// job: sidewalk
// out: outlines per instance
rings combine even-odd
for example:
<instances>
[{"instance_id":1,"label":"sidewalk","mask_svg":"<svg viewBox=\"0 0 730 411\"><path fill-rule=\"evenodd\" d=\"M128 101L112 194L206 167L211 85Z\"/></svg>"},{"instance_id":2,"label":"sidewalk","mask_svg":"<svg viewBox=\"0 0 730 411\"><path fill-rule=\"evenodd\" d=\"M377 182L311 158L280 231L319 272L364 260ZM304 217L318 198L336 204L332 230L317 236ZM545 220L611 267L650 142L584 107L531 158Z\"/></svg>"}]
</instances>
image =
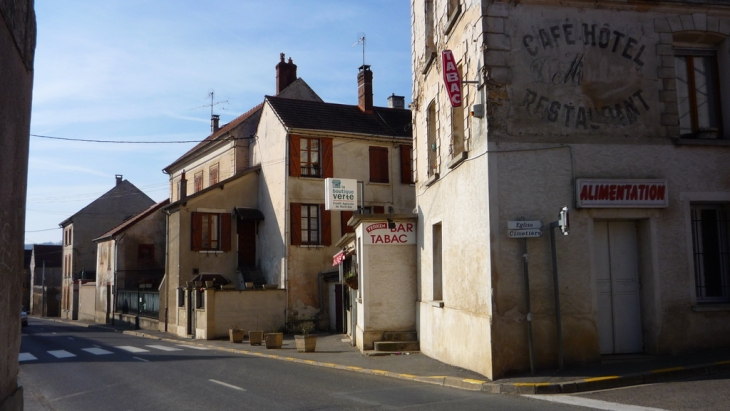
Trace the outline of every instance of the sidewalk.
<instances>
[{"instance_id":1,"label":"sidewalk","mask_svg":"<svg viewBox=\"0 0 730 411\"><path fill-rule=\"evenodd\" d=\"M494 393L535 394L552 394L581 392L660 382L691 377L730 372L730 347L702 351L697 353L667 357L657 357L644 355L619 357L599 364L561 371L551 371L541 370L532 375L528 373L492 381L477 373L445 364L420 353L395 353L383 356L365 356L349 344L349 338L341 334L318 334L316 353L299 353L296 349L293 335L285 335L282 349L267 349L263 346L250 346L246 340L240 344L231 343L227 340L193 340L158 331L134 330L125 327L49 318L43 319L81 326L101 328L132 335L180 344L186 344L229 352L262 357L310 365L416 381L456 388Z\"/></svg>"}]
</instances>

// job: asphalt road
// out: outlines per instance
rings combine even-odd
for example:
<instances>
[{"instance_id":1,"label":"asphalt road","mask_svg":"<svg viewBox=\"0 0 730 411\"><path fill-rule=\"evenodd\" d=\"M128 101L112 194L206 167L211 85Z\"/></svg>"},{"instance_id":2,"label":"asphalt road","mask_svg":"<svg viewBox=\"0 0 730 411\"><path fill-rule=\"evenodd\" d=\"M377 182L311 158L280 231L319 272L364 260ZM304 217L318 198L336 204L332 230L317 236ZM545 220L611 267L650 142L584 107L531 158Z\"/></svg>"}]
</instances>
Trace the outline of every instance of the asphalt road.
<instances>
[{"instance_id":1,"label":"asphalt road","mask_svg":"<svg viewBox=\"0 0 730 411\"><path fill-rule=\"evenodd\" d=\"M589 409L517 396L493 395L382 377L211 350L205 350L107 331L94 327L84 328L30 318L30 327L23 328L20 361L20 383L24 388L25 410L273 410L360 410L379 409L390 410L407 409L430 410L554 410Z\"/></svg>"}]
</instances>

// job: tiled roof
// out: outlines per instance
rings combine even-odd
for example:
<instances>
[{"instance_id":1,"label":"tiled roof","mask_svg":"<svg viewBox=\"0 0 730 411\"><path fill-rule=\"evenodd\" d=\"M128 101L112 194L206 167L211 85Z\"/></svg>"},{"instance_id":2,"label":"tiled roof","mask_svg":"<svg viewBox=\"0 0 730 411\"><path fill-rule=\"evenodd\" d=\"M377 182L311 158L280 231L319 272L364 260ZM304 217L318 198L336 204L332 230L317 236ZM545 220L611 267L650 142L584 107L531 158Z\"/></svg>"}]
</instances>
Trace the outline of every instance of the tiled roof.
<instances>
[{"instance_id":1,"label":"tiled roof","mask_svg":"<svg viewBox=\"0 0 730 411\"><path fill-rule=\"evenodd\" d=\"M132 217L97 238L91 241L95 241L108 238L122 232L139 221L158 210L169 203L169 198L159 203L155 204L147 209Z\"/></svg>"},{"instance_id":2,"label":"tiled roof","mask_svg":"<svg viewBox=\"0 0 730 411\"><path fill-rule=\"evenodd\" d=\"M267 96L266 99L274 110L285 126L292 128L363 134L403 138L412 138L411 111L404 109L373 107L373 113L363 113L357 105L347 105L289 99Z\"/></svg>"},{"instance_id":3,"label":"tiled roof","mask_svg":"<svg viewBox=\"0 0 730 411\"><path fill-rule=\"evenodd\" d=\"M218 138L223 136L231 130L254 116L263 106L262 102L248 111L223 126L217 131L206 138L172 163L164 169L167 170L201 148L209 144Z\"/></svg>"}]
</instances>

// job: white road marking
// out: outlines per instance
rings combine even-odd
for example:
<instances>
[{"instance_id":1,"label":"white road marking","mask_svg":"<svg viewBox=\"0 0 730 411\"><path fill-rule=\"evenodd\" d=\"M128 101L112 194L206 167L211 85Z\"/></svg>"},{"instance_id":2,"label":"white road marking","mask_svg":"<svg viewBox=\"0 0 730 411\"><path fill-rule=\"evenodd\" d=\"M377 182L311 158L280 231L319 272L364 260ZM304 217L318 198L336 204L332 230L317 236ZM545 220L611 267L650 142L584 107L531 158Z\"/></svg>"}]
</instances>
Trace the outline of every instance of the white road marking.
<instances>
[{"instance_id":1,"label":"white road marking","mask_svg":"<svg viewBox=\"0 0 730 411\"><path fill-rule=\"evenodd\" d=\"M126 351L134 353L145 352L149 352L149 350L132 346L116 346L115 348L121 349Z\"/></svg>"},{"instance_id":2,"label":"white road marking","mask_svg":"<svg viewBox=\"0 0 730 411\"><path fill-rule=\"evenodd\" d=\"M146 362L150 362L151 361L142 358L136 357L131 357L133 358L140 361Z\"/></svg>"},{"instance_id":3,"label":"white road marking","mask_svg":"<svg viewBox=\"0 0 730 411\"><path fill-rule=\"evenodd\" d=\"M213 379L209 379L211 382L225 386L236 390L242 391L246 391L245 389L229 384L219 381Z\"/></svg>"},{"instance_id":4,"label":"white road marking","mask_svg":"<svg viewBox=\"0 0 730 411\"><path fill-rule=\"evenodd\" d=\"M18 359L19 362L25 361L29 361L36 360L37 358L31 354L29 353L20 353Z\"/></svg>"},{"instance_id":5,"label":"white road marking","mask_svg":"<svg viewBox=\"0 0 730 411\"><path fill-rule=\"evenodd\" d=\"M200 350L209 350L209 348L205 347L196 346L190 345L178 344L178 346L183 347L195 349Z\"/></svg>"},{"instance_id":6,"label":"white road marking","mask_svg":"<svg viewBox=\"0 0 730 411\"><path fill-rule=\"evenodd\" d=\"M71 337L67 337L68 339L73 340L75 339Z\"/></svg>"},{"instance_id":7,"label":"white road marking","mask_svg":"<svg viewBox=\"0 0 730 411\"><path fill-rule=\"evenodd\" d=\"M102 355L113 354L111 351L105 350L101 348L95 347L93 348L84 348L83 350L95 355Z\"/></svg>"},{"instance_id":8,"label":"white road marking","mask_svg":"<svg viewBox=\"0 0 730 411\"><path fill-rule=\"evenodd\" d=\"M182 351L182 349L172 347L161 345L146 345L147 347L154 348L159 350L168 351Z\"/></svg>"},{"instance_id":9,"label":"white road marking","mask_svg":"<svg viewBox=\"0 0 730 411\"><path fill-rule=\"evenodd\" d=\"M523 395L523 396L544 401L587 407L600 410L621 411L668 411L663 409L623 404L589 399L580 397L564 395Z\"/></svg>"},{"instance_id":10,"label":"white road marking","mask_svg":"<svg viewBox=\"0 0 730 411\"><path fill-rule=\"evenodd\" d=\"M64 358L75 357L76 355L64 350L55 350L53 351L48 351L48 353L56 357L57 358Z\"/></svg>"}]
</instances>

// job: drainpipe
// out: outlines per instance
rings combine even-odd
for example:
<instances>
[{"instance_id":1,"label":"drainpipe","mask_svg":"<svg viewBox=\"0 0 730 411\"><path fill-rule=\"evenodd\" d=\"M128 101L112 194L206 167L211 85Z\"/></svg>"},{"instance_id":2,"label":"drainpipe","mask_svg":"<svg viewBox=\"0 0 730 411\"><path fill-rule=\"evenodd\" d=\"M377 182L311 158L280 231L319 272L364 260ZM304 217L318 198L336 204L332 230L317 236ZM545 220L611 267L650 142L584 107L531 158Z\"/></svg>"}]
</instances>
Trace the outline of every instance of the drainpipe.
<instances>
[{"instance_id":1,"label":"drainpipe","mask_svg":"<svg viewBox=\"0 0 730 411\"><path fill-rule=\"evenodd\" d=\"M165 215L166 228L165 233L165 273L162 280L161 285L164 284L165 299L164 322L164 331L168 333L168 325L169 285L169 277L168 273L169 267L169 221L170 213L168 210L162 209L162 211Z\"/></svg>"},{"instance_id":2,"label":"drainpipe","mask_svg":"<svg viewBox=\"0 0 730 411\"><path fill-rule=\"evenodd\" d=\"M285 292L285 298L286 304L284 312L284 319L285 327L288 318L289 302L288 262L289 252L288 248L291 246L290 233L290 203L288 195L288 189L290 169L285 174L285 202L284 225L285 232L284 239L284 247L285 253L284 266L285 282L284 280ZM289 165L290 152L292 148L289 137L287 139L287 147L285 159L285 164ZM287 135L291 132L287 127Z\"/></svg>"},{"instance_id":3,"label":"drainpipe","mask_svg":"<svg viewBox=\"0 0 730 411\"><path fill-rule=\"evenodd\" d=\"M123 233L118 240L112 238L114 241L114 301L112 307L112 325L115 325L115 317L114 315L116 311L116 305L118 297L118 242L122 240L126 233Z\"/></svg>"}]
</instances>

